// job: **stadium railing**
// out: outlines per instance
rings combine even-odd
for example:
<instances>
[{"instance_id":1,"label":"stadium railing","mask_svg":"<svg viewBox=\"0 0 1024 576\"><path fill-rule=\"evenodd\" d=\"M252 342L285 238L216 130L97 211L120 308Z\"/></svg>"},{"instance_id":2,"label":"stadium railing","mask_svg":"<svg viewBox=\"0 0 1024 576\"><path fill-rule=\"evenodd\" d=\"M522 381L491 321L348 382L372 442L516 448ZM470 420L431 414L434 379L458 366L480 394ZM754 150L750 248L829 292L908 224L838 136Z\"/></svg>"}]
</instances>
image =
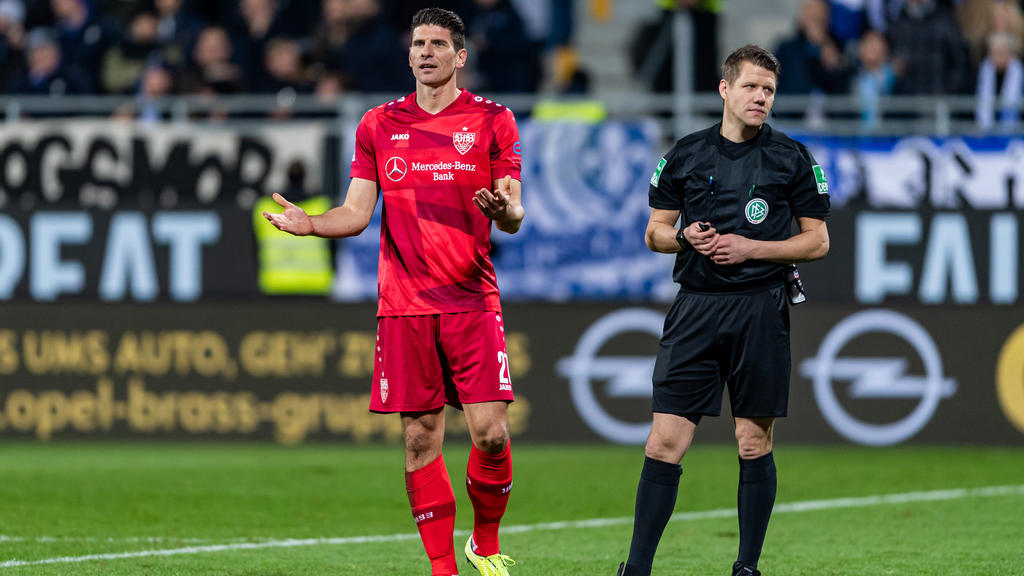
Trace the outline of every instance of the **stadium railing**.
<instances>
[{"instance_id":1,"label":"stadium railing","mask_svg":"<svg viewBox=\"0 0 1024 576\"><path fill-rule=\"evenodd\" d=\"M774 110L778 117L774 122L787 130L826 135L874 135L897 136L917 134L940 136L955 134L970 135L1020 133L1024 127L1019 121L1012 125L998 124L986 133L975 119L975 96L895 96L884 98L878 103L878 122L873 125L862 120L862 103L854 96L796 95L781 94L777 97ZM338 127L354 126L367 109L398 97L393 94L350 94L327 101L311 95L182 96L145 103L158 110L165 121L199 123L213 120L233 123L266 122L269 114L275 120L322 118L338 120ZM678 137L717 121L721 116L721 99L717 93L703 93L688 97L642 92L604 92L589 98L602 103L610 118L623 119L653 117L661 123L664 135ZM140 106L140 101L122 96L29 97L0 95L0 117L9 124L34 118L110 116ZM515 111L520 119L527 117L536 104L552 97L542 94L485 94Z\"/></svg>"}]
</instances>

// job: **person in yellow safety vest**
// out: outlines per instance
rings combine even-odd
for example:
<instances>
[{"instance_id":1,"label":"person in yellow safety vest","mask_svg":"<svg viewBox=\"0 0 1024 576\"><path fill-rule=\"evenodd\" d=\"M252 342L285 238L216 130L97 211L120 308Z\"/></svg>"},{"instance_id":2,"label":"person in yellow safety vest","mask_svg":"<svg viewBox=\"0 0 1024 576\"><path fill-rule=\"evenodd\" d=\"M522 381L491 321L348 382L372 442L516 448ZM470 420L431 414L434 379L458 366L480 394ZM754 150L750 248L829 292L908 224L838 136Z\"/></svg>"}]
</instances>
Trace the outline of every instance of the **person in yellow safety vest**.
<instances>
[{"instance_id":1,"label":"person in yellow safety vest","mask_svg":"<svg viewBox=\"0 0 1024 576\"><path fill-rule=\"evenodd\" d=\"M544 99L537 102L531 113L531 119L536 122L571 122L591 124L597 124L607 119L607 111L603 102L588 96L590 85L589 75L581 68L574 66L567 84L561 91L563 96L556 99Z\"/></svg>"},{"instance_id":2,"label":"person in yellow safety vest","mask_svg":"<svg viewBox=\"0 0 1024 576\"><path fill-rule=\"evenodd\" d=\"M258 252L258 279L260 292L270 295L324 295L328 293L333 281L333 267L330 240L316 237L300 237L279 234L276 228L262 216L263 212L276 209L277 205L270 196L264 196L257 201L252 210L252 221ZM332 208L332 201L327 197L319 194L302 200L305 165L297 159L288 166L288 188L283 195L308 212L316 214L323 213Z\"/></svg>"}]
</instances>

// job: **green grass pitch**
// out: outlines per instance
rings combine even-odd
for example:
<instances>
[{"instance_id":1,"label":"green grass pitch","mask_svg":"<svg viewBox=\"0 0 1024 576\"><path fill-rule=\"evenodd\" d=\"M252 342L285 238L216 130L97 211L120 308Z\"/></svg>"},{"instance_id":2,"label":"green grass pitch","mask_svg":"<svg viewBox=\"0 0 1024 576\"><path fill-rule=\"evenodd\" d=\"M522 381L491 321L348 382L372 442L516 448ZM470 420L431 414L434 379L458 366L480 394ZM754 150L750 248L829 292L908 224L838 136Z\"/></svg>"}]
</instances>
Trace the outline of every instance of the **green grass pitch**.
<instances>
[{"instance_id":1,"label":"green grass pitch","mask_svg":"<svg viewBox=\"0 0 1024 576\"><path fill-rule=\"evenodd\" d=\"M35 574L169 575L174 574L257 575L430 575L405 498L401 446L357 447L323 444L288 447L254 444L179 444L7 443L0 447L0 576ZM1024 575L1024 449L902 447L889 449L778 446L779 493L760 566L766 576L809 575ZM511 576L612 575L628 551L633 501L643 453L640 447L513 445L515 486L503 525L502 550L517 560ZM674 520L668 526L655 562L654 575L727 575L738 546L735 506L737 466L733 447L695 445L687 456ZM461 550L473 519L462 481L469 446L453 443L444 450L458 500L456 550ZM473 574L462 558L461 575ZM888 500L876 497L911 493Z\"/></svg>"}]
</instances>

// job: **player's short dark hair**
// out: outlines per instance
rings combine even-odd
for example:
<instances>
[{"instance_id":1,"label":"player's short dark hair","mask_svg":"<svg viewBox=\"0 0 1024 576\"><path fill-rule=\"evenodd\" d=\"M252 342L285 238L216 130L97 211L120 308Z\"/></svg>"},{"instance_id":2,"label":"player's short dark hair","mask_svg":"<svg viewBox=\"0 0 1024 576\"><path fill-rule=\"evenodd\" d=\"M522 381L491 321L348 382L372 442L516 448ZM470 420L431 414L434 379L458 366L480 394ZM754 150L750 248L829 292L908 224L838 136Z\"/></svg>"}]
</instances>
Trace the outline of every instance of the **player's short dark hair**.
<instances>
[{"instance_id":1,"label":"player's short dark hair","mask_svg":"<svg viewBox=\"0 0 1024 576\"><path fill-rule=\"evenodd\" d=\"M730 86L739 75L743 62L749 62L773 73L777 82L781 71L781 66L776 56L769 51L756 45L748 44L732 52L726 59L722 67L722 77Z\"/></svg>"},{"instance_id":2,"label":"player's short dark hair","mask_svg":"<svg viewBox=\"0 0 1024 576\"><path fill-rule=\"evenodd\" d=\"M465 48L465 26L461 18L453 12L445 9L433 7L419 10L413 17L410 29L411 33L416 28L423 25L432 25L441 27L446 29L450 32L453 46L457 52Z\"/></svg>"}]
</instances>

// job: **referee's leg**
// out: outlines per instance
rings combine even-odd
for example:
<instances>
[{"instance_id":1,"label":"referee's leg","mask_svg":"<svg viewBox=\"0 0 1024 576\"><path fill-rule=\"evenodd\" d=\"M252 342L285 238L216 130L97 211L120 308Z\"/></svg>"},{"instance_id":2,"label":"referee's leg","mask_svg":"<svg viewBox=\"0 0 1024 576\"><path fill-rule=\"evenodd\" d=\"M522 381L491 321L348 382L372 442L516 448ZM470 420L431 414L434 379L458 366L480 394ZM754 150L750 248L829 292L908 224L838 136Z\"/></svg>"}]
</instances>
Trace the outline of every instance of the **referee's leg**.
<instances>
[{"instance_id":1,"label":"referee's leg","mask_svg":"<svg viewBox=\"0 0 1024 576\"><path fill-rule=\"evenodd\" d=\"M772 452L774 418L740 418L735 419L735 434L738 446L740 471L737 502L740 539L738 556L733 568L733 575L757 574L756 569L776 496L777 478Z\"/></svg>"},{"instance_id":2,"label":"referee's leg","mask_svg":"<svg viewBox=\"0 0 1024 576\"><path fill-rule=\"evenodd\" d=\"M680 462L691 444L697 424L684 417L663 413L654 413L652 429L645 448L645 459L637 491L633 534L628 559L620 576L649 576L657 548L664 529L674 510L681 470Z\"/></svg>"}]
</instances>

